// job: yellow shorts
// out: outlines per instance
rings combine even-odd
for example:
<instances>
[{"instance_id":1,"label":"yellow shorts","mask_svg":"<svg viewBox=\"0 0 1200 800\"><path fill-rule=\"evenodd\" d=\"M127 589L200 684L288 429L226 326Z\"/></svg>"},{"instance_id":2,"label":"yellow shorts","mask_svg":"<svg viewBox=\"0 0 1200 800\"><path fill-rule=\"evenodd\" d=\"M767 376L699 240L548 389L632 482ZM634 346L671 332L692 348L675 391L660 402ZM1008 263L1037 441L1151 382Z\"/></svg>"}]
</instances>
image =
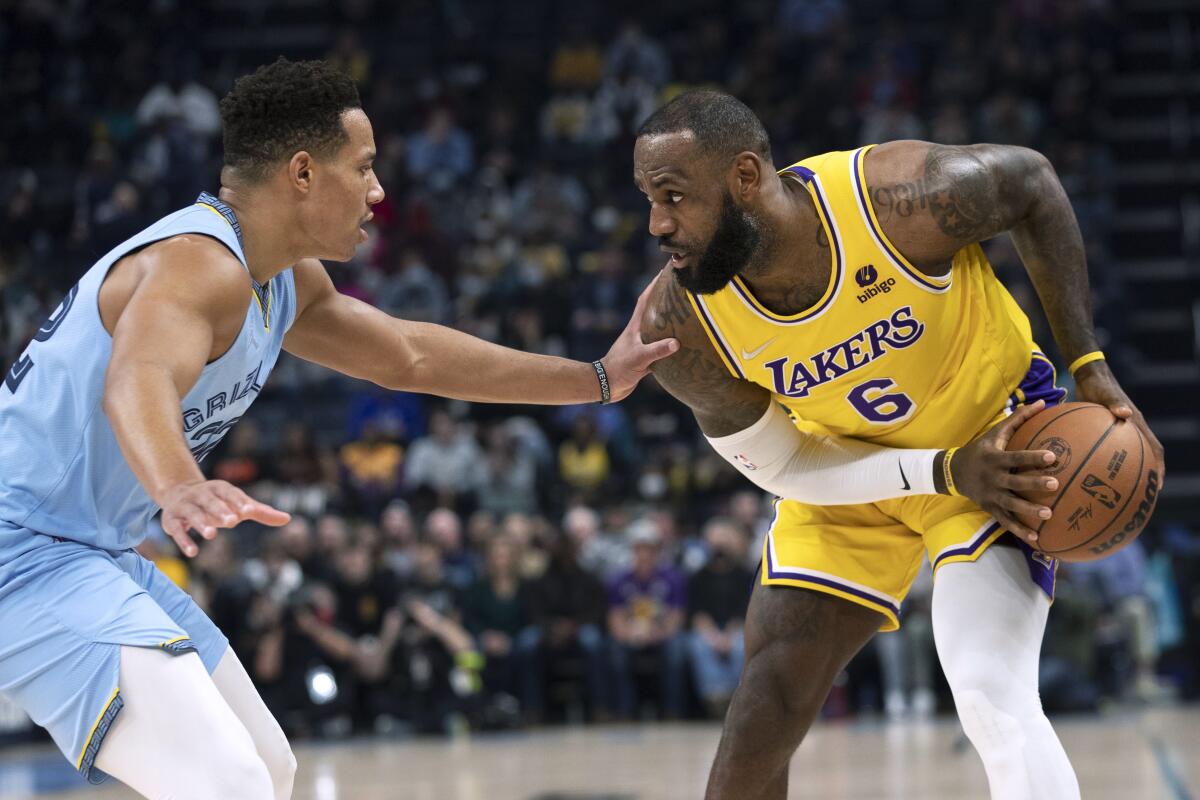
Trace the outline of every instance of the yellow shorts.
<instances>
[{"instance_id":1,"label":"yellow shorts","mask_svg":"<svg viewBox=\"0 0 1200 800\"><path fill-rule=\"evenodd\" d=\"M966 498L930 495L860 505L814 506L790 500L776 500L774 519L764 542L762 581L768 585L786 585L826 592L877 610L888 619L880 630L896 630L900 606L919 570L925 552L936 570L946 563L976 560L1005 531L992 517Z\"/></svg>"},{"instance_id":2,"label":"yellow shorts","mask_svg":"<svg viewBox=\"0 0 1200 800\"><path fill-rule=\"evenodd\" d=\"M973 561L1006 532L995 519L967 498L938 495L922 495L867 504L831 506L808 505L795 500L776 500L774 518L764 542L762 581L765 585L786 585L828 593L881 612L887 619L881 630L898 629L900 606L920 568L924 552L936 572L944 564ZM1053 366L1037 352L1028 374L1010 398L1006 407L984 430L1001 421L1012 407L1041 398L1052 406L1065 399L1065 392L1055 386ZM1032 580L1052 598L1057 560L1041 554L1014 537L1013 541L1026 553Z\"/></svg>"}]
</instances>

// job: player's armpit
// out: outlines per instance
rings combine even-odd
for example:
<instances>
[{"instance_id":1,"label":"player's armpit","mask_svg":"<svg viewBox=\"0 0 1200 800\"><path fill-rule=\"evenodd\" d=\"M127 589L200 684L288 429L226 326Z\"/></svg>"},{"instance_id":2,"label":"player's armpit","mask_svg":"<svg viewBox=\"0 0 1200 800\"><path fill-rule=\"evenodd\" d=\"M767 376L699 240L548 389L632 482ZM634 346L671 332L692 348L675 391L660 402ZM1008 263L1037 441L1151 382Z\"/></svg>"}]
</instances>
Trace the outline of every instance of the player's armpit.
<instances>
[{"instance_id":1,"label":"player's armpit","mask_svg":"<svg viewBox=\"0 0 1200 800\"><path fill-rule=\"evenodd\" d=\"M770 394L765 388L733 376L721 361L695 315L690 303L668 268L655 287L641 330L643 342L651 342L674 336L681 347L676 353L655 363L651 368L655 378L672 395L691 408L703 432L710 437L726 436L747 429L762 417L770 402Z\"/></svg>"},{"instance_id":2,"label":"player's armpit","mask_svg":"<svg viewBox=\"0 0 1200 800\"><path fill-rule=\"evenodd\" d=\"M1015 146L984 144L965 146L948 146L919 141L898 141L876 146L865 155L864 168L870 201L885 235L914 266L931 275L944 275L954 254L962 247L994 237L1013 228L1029 216L1040 201L1058 194L1066 197L1048 160L1037 151Z\"/></svg>"}]
</instances>

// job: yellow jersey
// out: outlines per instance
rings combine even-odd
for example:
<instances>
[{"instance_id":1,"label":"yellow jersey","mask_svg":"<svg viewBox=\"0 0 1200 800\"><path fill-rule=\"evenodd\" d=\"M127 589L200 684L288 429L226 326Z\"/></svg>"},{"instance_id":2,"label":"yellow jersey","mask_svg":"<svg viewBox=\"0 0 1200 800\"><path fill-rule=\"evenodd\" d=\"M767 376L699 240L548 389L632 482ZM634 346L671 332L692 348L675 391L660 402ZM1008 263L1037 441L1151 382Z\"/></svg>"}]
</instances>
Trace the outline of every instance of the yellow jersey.
<instances>
[{"instance_id":1,"label":"yellow jersey","mask_svg":"<svg viewBox=\"0 0 1200 800\"><path fill-rule=\"evenodd\" d=\"M1027 318L995 275L979 244L972 244L956 252L949 274L940 278L925 276L887 239L867 194L863 164L869 147L811 157L780 171L801 181L810 194L831 246L832 268L829 286L814 306L793 315L779 315L767 309L739 276L713 295L688 294L695 312L725 366L736 377L764 386L787 408L802 429L853 437L899 448L941 448L965 444L986 429L1010 402L1024 402L1019 386L1037 353Z\"/></svg>"}]
</instances>

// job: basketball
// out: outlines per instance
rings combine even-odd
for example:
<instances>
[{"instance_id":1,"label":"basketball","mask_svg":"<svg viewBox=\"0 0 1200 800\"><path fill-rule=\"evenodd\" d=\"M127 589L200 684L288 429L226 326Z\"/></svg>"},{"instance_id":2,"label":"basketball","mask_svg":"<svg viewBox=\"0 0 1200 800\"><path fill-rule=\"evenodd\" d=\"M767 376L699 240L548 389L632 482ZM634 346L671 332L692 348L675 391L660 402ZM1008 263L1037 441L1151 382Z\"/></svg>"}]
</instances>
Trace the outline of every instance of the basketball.
<instances>
[{"instance_id":1,"label":"basketball","mask_svg":"<svg viewBox=\"0 0 1200 800\"><path fill-rule=\"evenodd\" d=\"M1039 534L1038 547L1044 553L1066 561L1091 561L1110 555L1135 540L1152 514L1160 487L1162 467L1135 423L1117 418L1105 407L1094 403L1070 402L1043 410L1019 427L1006 447L1010 450L1050 450L1058 458L1045 472L1059 479L1058 490L1022 494L1026 499L1050 507L1053 515L1047 520L1022 515L1021 520Z\"/></svg>"}]
</instances>

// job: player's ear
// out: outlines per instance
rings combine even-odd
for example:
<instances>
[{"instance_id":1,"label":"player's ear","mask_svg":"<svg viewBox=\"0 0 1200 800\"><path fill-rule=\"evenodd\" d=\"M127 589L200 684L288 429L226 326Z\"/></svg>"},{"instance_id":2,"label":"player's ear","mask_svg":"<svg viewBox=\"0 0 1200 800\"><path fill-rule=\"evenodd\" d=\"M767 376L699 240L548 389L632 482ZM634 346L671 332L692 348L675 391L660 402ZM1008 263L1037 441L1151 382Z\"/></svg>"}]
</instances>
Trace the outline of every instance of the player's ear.
<instances>
[{"instance_id":1,"label":"player's ear","mask_svg":"<svg viewBox=\"0 0 1200 800\"><path fill-rule=\"evenodd\" d=\"M744 201L750 200L761 191L764 174L765 164L761 156L751 151L744 151L735 156L730 174L730 191L733 196Z\"/></svg>"},{"instance_id":2,"label":"player's ear","mask_svg":"<svg viewBox=\"0 0 1200 800\"><path fill-rule=\"evenodd\" d=\"M288 164L288 179L290 184L300 191L305 192L311 191L313 162L311 155L307 151L301 150L293 155Z\"/></svg>"}]
</instances>

